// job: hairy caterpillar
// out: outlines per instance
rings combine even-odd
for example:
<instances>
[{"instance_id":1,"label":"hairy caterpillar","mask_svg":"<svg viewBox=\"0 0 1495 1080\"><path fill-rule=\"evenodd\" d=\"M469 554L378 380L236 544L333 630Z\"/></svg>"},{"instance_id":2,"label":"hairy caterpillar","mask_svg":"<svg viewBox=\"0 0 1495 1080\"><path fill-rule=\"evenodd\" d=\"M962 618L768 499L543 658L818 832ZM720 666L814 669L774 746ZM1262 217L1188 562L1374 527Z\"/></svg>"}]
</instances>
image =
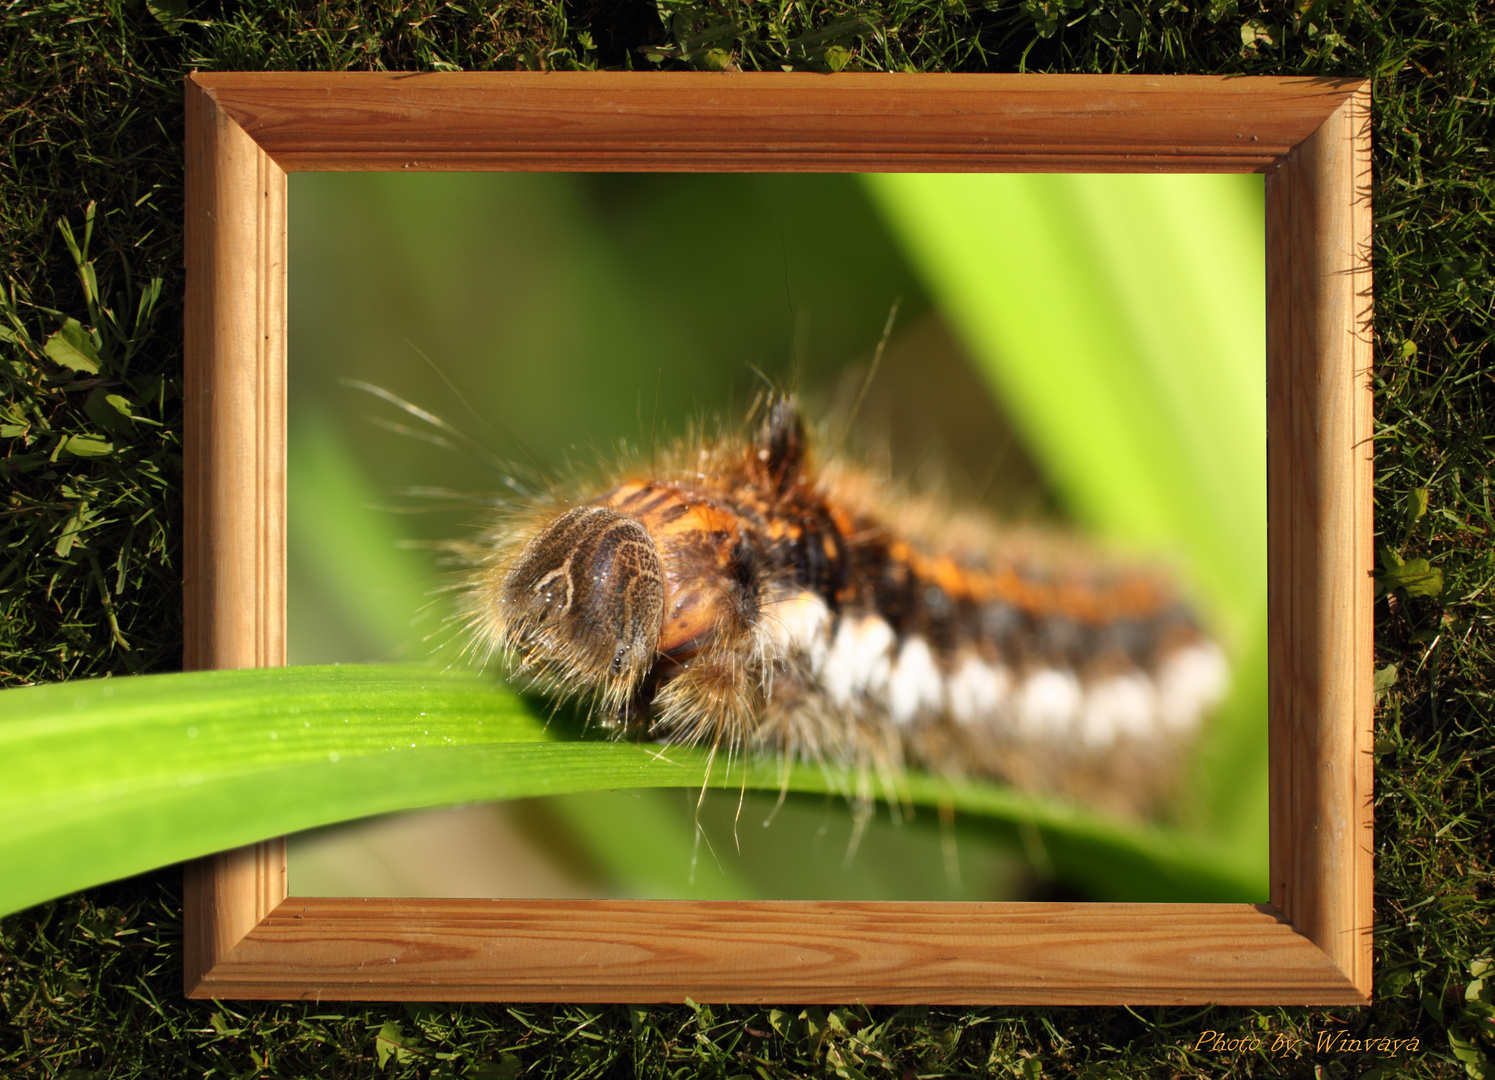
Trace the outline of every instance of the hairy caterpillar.
<instances>
[{"instance_id":1,"label":"hairy caterpillar","mask_svg":"<svg viewBox=\"0 0 1495 1080\"><path fill-rule=\"evenodd\" d=\"M1166 790L1179 748L1224 693L1228 676L1225 658L1165 579L1146 570L1108 565L1056 538L1003 529L980 514L958 511L933 498L898 496L883 479L842 461L817 461L795 398L775 392L760 398L741 434L694 440L580 493L552 492L485 539L466 593L467 619L480 651L506 653L517 670L553 692L590 701L594 715L621 732L743 753L766 753L883 773L912 765L951 775L990 776L1129 813L1146 812Z\"/></svg>"}]
</instances>

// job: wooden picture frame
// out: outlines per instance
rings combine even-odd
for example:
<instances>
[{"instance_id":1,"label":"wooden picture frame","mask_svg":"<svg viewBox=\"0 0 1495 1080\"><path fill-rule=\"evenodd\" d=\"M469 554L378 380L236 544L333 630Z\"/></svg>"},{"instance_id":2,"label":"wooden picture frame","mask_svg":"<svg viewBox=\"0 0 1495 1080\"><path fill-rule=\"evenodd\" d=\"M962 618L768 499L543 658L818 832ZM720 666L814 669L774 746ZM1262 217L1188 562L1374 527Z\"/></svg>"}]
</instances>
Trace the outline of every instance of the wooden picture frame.
<instances>
[{"instance_id":1,"label":"wooden picture frame","mask_svg":"<svg viewBox=\"0 0 1495 1080\"><path fill-rule=\"evenodd\" d=\"M1225 171L1266 173L1270 858L1270 904L689 902L288 898L283 839L198 860L185 870L185 986L188 997L433 1000L834 1002L1004 1004L1203 1003L1366 1004L1372 988L1372 599L1369 83L1352 79L967 75L666 73L240 74L195 74L186 81L186 409L185 668L277 666L285 661L286 172L290 170L803 171Z\"/></svg>"}]
</instances>

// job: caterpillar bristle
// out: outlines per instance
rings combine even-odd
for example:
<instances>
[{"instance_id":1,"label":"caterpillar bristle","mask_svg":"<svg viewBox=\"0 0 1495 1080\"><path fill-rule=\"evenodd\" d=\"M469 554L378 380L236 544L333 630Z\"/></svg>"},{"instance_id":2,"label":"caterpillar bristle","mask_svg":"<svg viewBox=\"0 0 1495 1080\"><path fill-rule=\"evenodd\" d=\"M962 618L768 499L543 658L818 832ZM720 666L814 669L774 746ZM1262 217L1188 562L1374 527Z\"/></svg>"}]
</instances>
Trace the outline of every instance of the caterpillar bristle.
<instances>
[{"instance_id":1,"label":"caterpillar bristle","mask_svg":"<svg viewBox=\"0 0 1495 1080\"><path fill-rule=\"evenodd\" d=\"M557 695L588 701L602 720L620 731L740 755L770 754L852 771L859 800L873 782L889 799L904 768L998 779L1132 815L1151 813L1167 797L1183 747L1225 691L1229 673L1223 655L1167 580L1151 571L1105 563L1056 536L1006 529L978 512L954 509L935 496L912 496L848 461L817 462L795 398L775 393L754 402L748 435L694 438L572 493L555 492L534 501L480 542L466 595L467 619L480 659L502 651L516 671Z\"/></svg>"}]
</instances>

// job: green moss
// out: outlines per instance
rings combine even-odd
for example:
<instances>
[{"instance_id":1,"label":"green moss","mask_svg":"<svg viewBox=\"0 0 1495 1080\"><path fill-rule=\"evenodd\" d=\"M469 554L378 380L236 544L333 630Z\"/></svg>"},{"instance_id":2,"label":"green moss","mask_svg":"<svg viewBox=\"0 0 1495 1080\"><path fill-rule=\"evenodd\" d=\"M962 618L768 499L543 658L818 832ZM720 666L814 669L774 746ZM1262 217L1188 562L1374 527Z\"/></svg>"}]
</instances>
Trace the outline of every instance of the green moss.
<instances>
[{"instance_id":1,"label":"green moss","mask_svg":"<svg viewBox=\"0 0 1495 1080\"><path fill-rule=\"evenodd\" d=\"M181 75L198 69L698 67L1372 75L1374 82L1378 542L1442 571L1443 589L1435 598L1390 590L1377 603L1377 648L1383 683L1377 761L1377 1004L1366 1010L850 1009L312 1006L187 1004L180 999L180 904L174 872L132 880L15 915L0 923L0 1071L15 1077L340 1076L403 1076L788 1075L1217 1076L1238 1074L1489 1076L1495 1049L1479 998L1464 1000L1472 964L1494 941L1490 791L1494 755L1491 510L1492 146L1490 71L1495 69L1495 23L1486 0L1313 0L1293 4L1247 0L989 0L987 4L882 0L864 4L644 3L222 3L22 2L0 9L0 450L5 501L0 573L0 679L12 684L173 667L179 651ZM1308 1034L1309 1050L1273 1059L1190 1050L1202 1028ZM1312 1052L1317 1031L1420 1037L1400 1068L1372 1055ZM105 363L99 375L60 366L46 344L67 318L76 319ZM1416 489L1428 489L1422 517L1405 511ZM88 205L96 205L87 258L81 249ZM76 261L58 225L64 221L81 245ZM156 278L161 299L136 318ZM91 300L80 260L98 280Z\"/></svg>"}]
</instances>

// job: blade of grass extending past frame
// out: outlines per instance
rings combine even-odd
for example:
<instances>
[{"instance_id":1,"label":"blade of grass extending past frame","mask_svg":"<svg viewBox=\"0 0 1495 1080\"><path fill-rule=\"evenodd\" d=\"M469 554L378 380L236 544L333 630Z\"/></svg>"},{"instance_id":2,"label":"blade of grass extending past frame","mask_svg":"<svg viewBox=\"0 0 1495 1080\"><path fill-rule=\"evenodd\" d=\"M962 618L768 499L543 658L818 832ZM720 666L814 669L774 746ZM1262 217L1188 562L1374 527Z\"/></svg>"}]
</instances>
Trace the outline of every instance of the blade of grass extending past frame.
<instances>
[{"instance_id":1,"label":"blade of grass extending past frame","mask_svg":"<svg viewBox=\"0 0 1495 1080\"><path fill-rule=\"evenodd\" d=\"M95 884L286 833L373 814L451 803L604 789L699 785L707 774L707 758L700 752L632 743L563 739L523 697L481 676L389 667L337 666L193 673L92 681L0 691L0 914ZM1176 888L1183 899L1233 899L1253 895L1252 881L1193 842L1151 827L1129 826L999 788L909 776L895 796L910 803L949 804L959 813L1017 824L1041 836L1055 860L1085 864L1103 853L1112 879ZM773 762L730 771L718 760L713 785L777 788L786 783ZM795 768L787 779L791 791L837 791L845 780L812 768Z\"/></svg>"}]
</instances>

